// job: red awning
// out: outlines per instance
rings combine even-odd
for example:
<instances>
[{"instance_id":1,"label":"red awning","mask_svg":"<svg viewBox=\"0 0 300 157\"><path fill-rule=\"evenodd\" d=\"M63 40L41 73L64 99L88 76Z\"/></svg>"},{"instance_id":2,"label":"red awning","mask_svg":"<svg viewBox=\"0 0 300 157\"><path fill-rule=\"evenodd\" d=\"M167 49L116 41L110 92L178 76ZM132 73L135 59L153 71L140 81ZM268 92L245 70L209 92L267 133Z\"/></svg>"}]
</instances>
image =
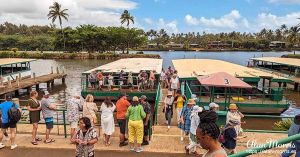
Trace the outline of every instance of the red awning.
<instances>
[{"instance_id":1,"label":"red awning","mask_svg":"<svg viewBox=\"0 0 300 157\"><path fill-rule=\"evenodd\" d=\"M252 88L252 86L244 82L240 79L233 76L225 72L217 72L219 73L214 73L209 75L201 76L197 77L201 85L208 86L221 87L238 88Z\"/></svg>"}]
</instances>

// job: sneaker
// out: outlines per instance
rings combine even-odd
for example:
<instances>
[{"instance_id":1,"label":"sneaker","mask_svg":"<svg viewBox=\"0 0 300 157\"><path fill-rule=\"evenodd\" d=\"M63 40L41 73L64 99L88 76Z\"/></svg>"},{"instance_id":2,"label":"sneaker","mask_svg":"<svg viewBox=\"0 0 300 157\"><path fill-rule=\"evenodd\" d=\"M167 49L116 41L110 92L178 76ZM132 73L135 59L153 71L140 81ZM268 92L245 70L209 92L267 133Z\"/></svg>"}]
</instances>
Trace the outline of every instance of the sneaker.
<instances>
[{"instance_id":1,"label":"sneaker","mask_svg":"<svg viewBox=\"0 0 300 157\"><path fill-rule=\"evenodd\" d=\"M129 151L135 151L135 148L133 147L129 149L131 150Z\"/></svg>"},{"instance_id":2,"label":"sneaker","mask_svg":"<svg viewBox=\"0 0 300 157\"><path fill-rule=\"evenodd\" d=\"M17 149L17 144L13 144L15 145L11 145L11 150L15 149L16 147Z\"/></svg>"},{"instance_id":3,"label":"sneaker","mask_svg":"<svg viewBox=\"0 0 300 157\"><path fill-rule=\"evenodd\" d=\"M142 141L144 142L140 145L149 145L149 142L147 141Z\"/></svg>"},{"instance_id":4,"label":"sneaker","mask_svg":"<svg viewBox=\"0 0 300 157\"><path fill-rule=\"evenodd\" d=\"M5 147L6 146L2 143L0 143L0 149Z\"/></svg>"},{"instance_id":5,"label":"sneaker","mask_svg":"<svg viewBox=\"0 0 300 157\"><path fill-rule=\"evenodd\" d=\"M168 126L168 129L170 129L170 126Z\"/></svg>"},{"instance_id":6,"label":"sneaker","mask_svg":"<svg viewBox=\"0 0 300 157\"><path fill-rule=\"evenodd\" d=\"M144 148L140 147L136 149L136 153L139 153L143 151L143 149Z\"/></svg>"},{"instance_id":7,"label":"sneaker","mask_svg":"<svg viewBox=\"0 0 300 157\"><path fill-rule=\"evenodd\" d=\"M119 147L122 147L128 145L128 143L126 142L121 142L119 145Z\"/></svg>"}]
</instances>

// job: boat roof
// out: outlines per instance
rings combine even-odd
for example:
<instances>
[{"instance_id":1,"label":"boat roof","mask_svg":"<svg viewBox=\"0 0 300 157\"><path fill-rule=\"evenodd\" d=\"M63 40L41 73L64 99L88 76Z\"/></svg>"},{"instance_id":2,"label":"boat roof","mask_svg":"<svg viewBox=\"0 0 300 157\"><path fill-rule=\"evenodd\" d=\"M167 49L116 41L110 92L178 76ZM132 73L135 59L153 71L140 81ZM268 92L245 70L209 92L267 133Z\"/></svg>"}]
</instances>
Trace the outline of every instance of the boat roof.
<instances>
[{"instance_id":1,"label":"boat roof","mask_svg":"<svg viewBox=\"0 0 300 157\"><path fill-rule=\"evenodd\" d=\"M300 67L300 59L292 58L288 58L272 57L261 57L259 58L251 58L251 60L260 61L268 62L273 63L285 65L289 66Z\"/></svg>"},{"instance_id":2,"label":"boat roof","mask_svg":"<svg viewBox=\"0 0 300 157\"><path fill-rule=\"evenodd\" d=\"M225 72L236 77L243 78L248 78L248 77L252 78L267 77L271 77L279 79L283 79L290 80L287 78L283 77L262 71L247 67L220 60L204 59L181 59L177 60L172 60L175 69L178 71L178 76L183 79L186 78L192 78L194 77L208 75L214 73L221 72Z\"/></svg>"},{"instance_id":3,"label":"boat roof","mask_svg":"<svg viewBox=\"0 0 300 157\"><path fill-rule=\"evenodd\" d=\"M162 69L162 65L163 61L162 59L144 58L125 58L127 59L122 59L103 65L85 72L82 74L89 74L93 71L99 71L101 70L103 72L119 72L122 70L125 72L139 73L142 70L150 71L151 70L155 70L157 74L158 73L161 73Z\"/></svg>"},{"instance_id":4,"label":"boat roof","mask_svg":"<svg viewBox=\"0 0 300 157\"><path fill-rule=\"evenodd\" d=\"M0 61L0 66L14 64L28 62L36 61L36 59L29 59L15 58L1 58Z\"/></svg>"}]
</instances>

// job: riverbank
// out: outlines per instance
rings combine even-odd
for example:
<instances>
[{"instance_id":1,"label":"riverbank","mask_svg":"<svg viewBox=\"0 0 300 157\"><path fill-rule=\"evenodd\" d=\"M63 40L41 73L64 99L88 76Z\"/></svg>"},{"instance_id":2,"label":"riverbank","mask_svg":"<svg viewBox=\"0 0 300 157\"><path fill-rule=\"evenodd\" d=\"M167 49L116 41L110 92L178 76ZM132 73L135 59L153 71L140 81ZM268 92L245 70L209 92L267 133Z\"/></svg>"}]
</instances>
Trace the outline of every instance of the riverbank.
<instances>
[{"instance_id":1,"label":"riverbank","mask_svg":"<svg viewBox=\"0 0 300 157\"><path fill-rule=\"evenodd\" d=\"M160 55L150 54L122 54L102 53L64 53L44 52L45 53L37 52L15 52L7 51L3 51L1 52L0 53L0 58L25 58L44 59L81 59L79 60L87 59L91 59L110 60L115 60L125 58L160 58Z\"/></svg>"},{"instance_id":2,"label":"riverbank","mask_svg":"<svg viewBox=\"0 0 300 157\"><path fill-rule=\"evenodd\" d=\"M277 52L286 51L291 52L294 50L288 49L280 49L282 48L274 49L258 49L252 48L248 49L232 48L223 48L225 49L219 48L208 49L202 48L188 48L190 49L182 48L148 48L150 49L147 48L143 49L138 49L135 51L189 51L206 52L241 52L239 51L248 52ZM299 47L296 51L299 51L300 49Z\"/></svg>"}]
</instances>

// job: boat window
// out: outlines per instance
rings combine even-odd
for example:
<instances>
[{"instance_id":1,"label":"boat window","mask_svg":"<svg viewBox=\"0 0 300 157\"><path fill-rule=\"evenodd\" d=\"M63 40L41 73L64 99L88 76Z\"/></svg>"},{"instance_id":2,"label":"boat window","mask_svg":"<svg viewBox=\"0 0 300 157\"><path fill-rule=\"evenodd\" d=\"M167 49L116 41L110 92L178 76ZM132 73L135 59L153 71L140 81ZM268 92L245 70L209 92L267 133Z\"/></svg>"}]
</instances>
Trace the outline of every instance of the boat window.
<instances>
[{"instance_id":1,"label":"boat window","mask_svg":"<svg viewBox=\"0 0 300 157\"><path fill-rule=\"evenodd\" d=\"M14 73L16 73L24 71L30 70L30 68L29 63L25 62L26 63L19 63L7 65L4 65L0 67L0 71L2 76L7 75Z\"/></svg>"}]
</instances>

